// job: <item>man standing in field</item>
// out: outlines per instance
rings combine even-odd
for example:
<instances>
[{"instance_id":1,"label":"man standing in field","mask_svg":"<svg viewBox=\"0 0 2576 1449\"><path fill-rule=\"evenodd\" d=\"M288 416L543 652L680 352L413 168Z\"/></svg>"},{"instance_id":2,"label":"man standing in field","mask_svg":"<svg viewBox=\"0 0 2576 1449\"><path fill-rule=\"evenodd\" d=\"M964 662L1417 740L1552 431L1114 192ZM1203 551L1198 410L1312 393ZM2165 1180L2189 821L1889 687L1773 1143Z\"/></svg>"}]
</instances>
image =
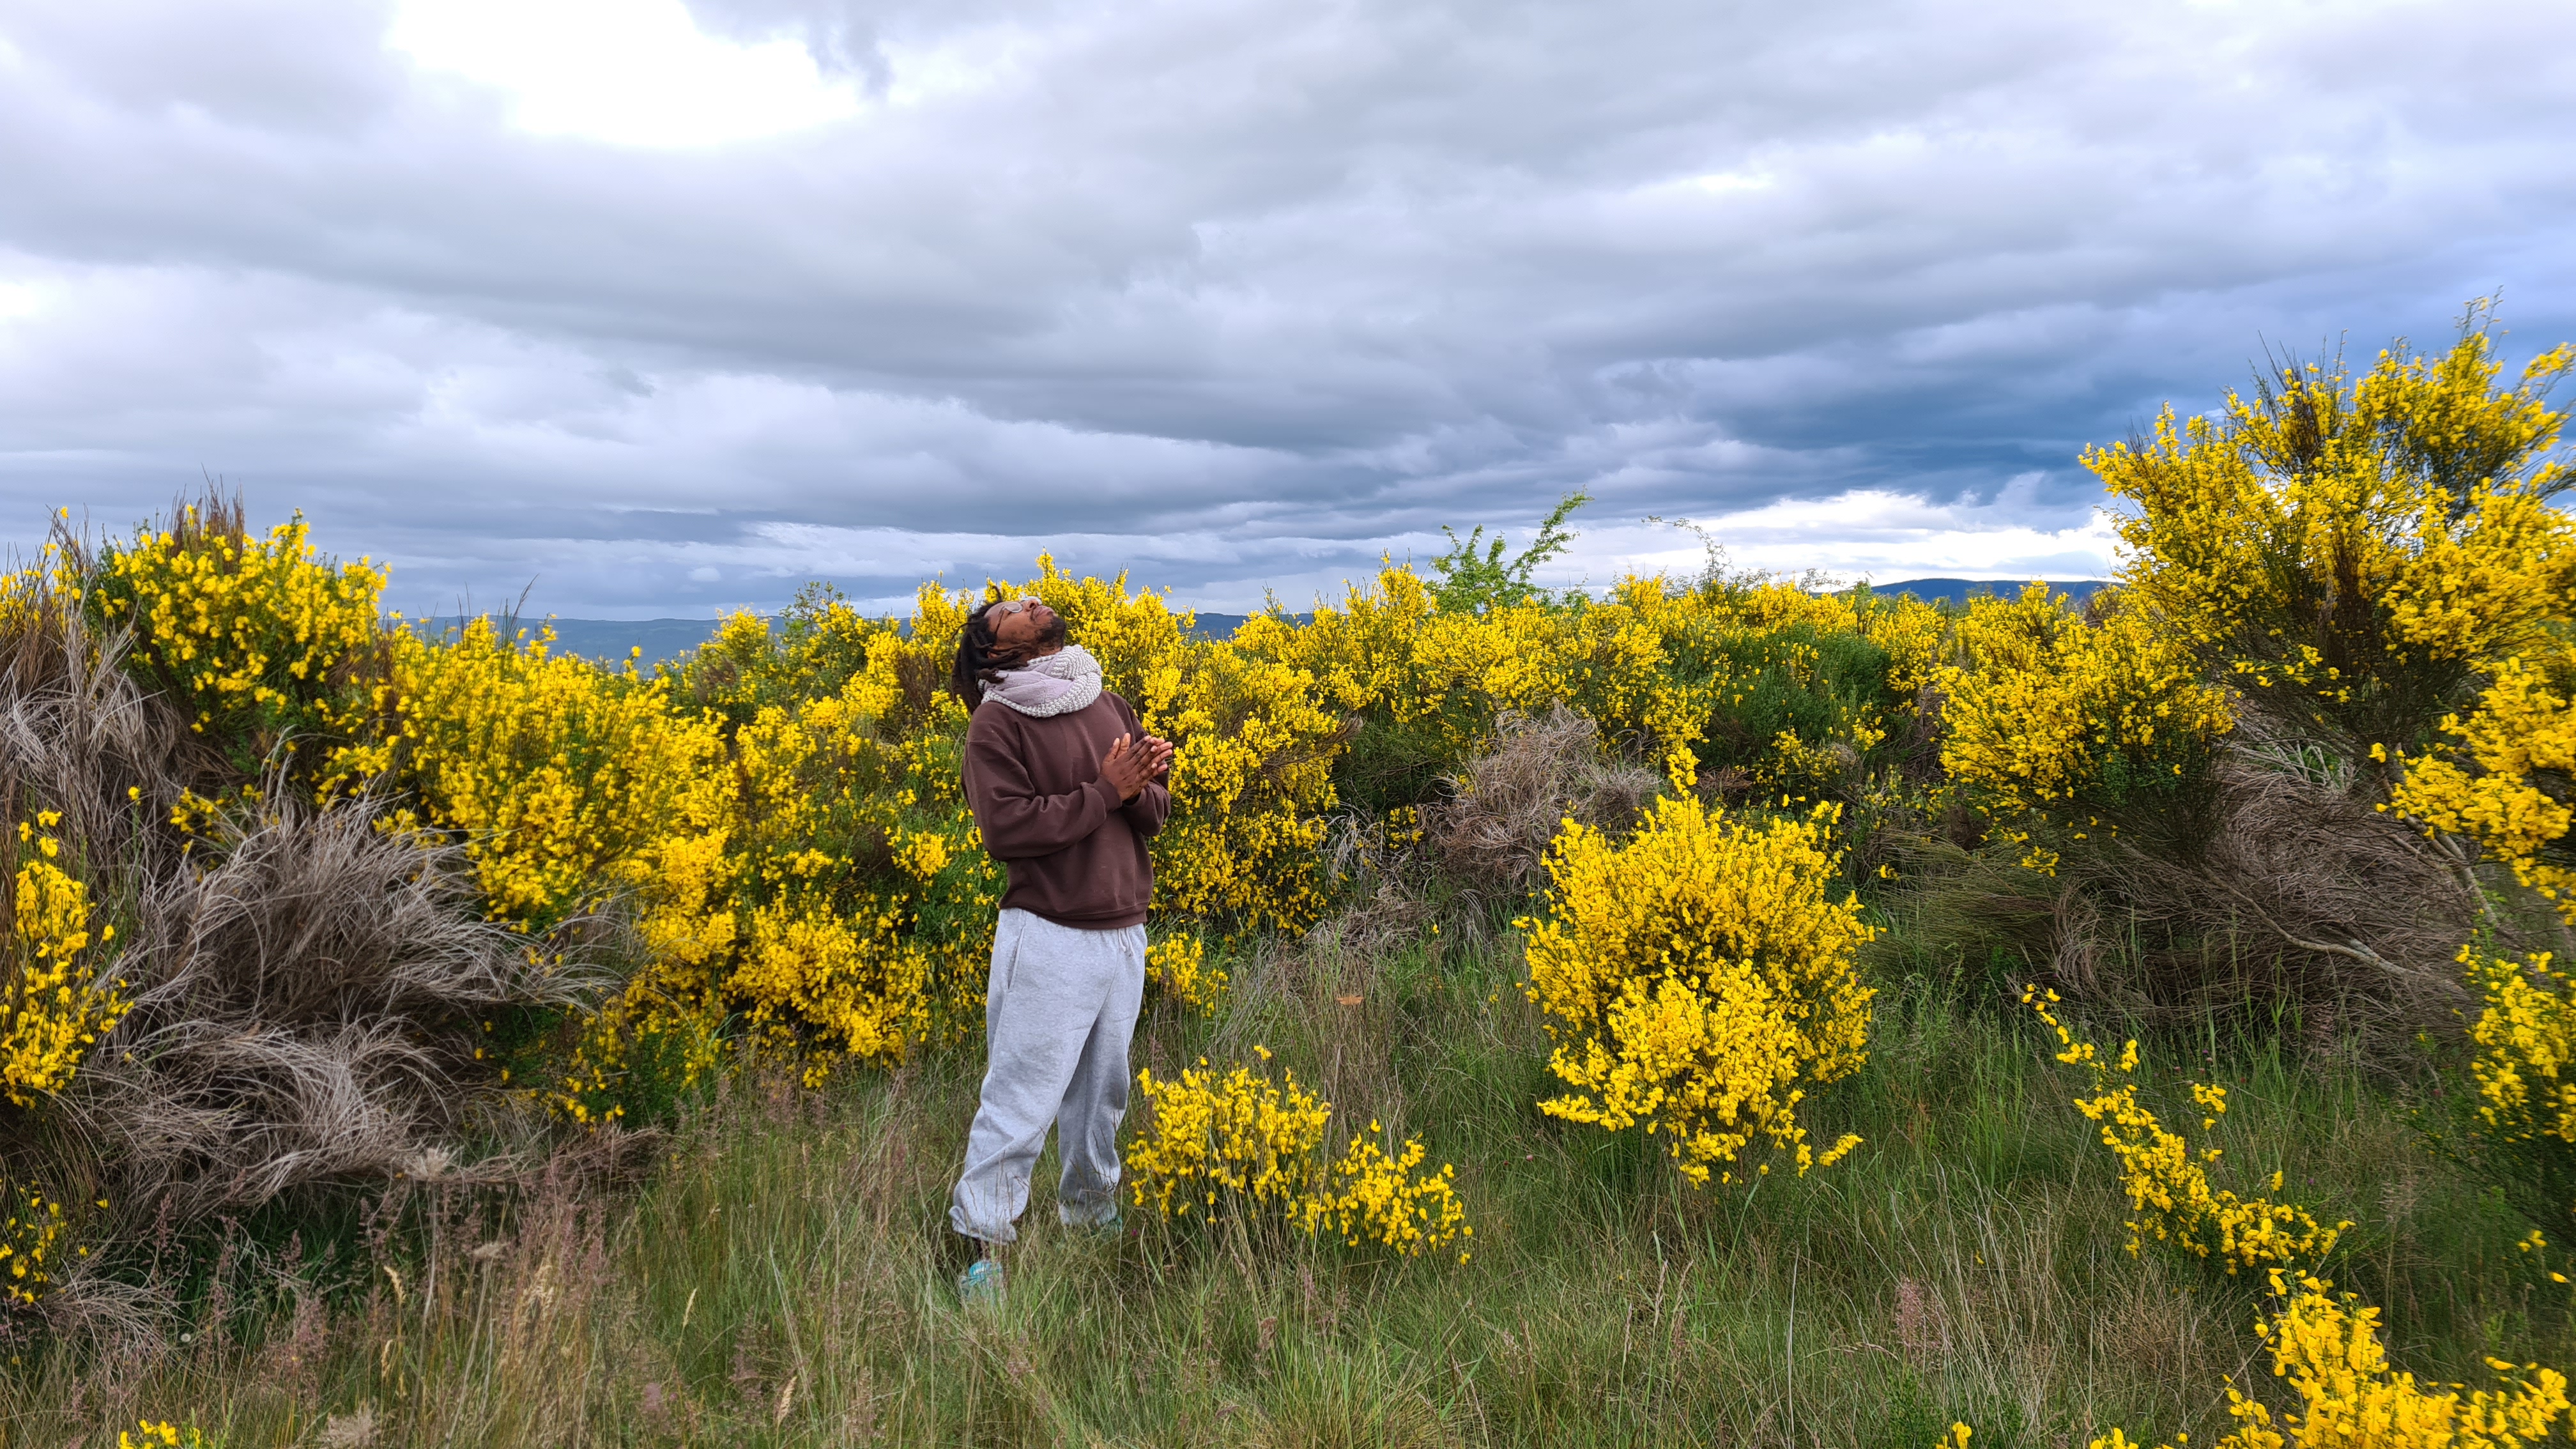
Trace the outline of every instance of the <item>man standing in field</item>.
<instances>
[{"instance_id":1,"label":"man standing in field","mask_svg":"<svg viewBox=\"0 0 2576 1449\"><path fill-rule=\"evenodd\" d=\"M964 786L985 848L1008 869L990 968L987 1004L987 1070L950 1211L951 1226L974 1246L975 1259L957 1281L965 1301L998 1301L1004 1286L996 1249L1016 1239L1015 1223L1027 1204L1031 1171L1051 1123L1060 1127L1059 1213L1066 1225L1112 1229L1119 1221L1116 1135L1127 1101L1129 1044L1142 996L1152 870L1145 843L1168 817L1171 744L1145 734L1129 702L1102 688L1098 662L1067 640L1063 620L1035 597L991 602L973 610L963 630L950 684L972 713L964 761Z\"/></svg>"}]
</instances>

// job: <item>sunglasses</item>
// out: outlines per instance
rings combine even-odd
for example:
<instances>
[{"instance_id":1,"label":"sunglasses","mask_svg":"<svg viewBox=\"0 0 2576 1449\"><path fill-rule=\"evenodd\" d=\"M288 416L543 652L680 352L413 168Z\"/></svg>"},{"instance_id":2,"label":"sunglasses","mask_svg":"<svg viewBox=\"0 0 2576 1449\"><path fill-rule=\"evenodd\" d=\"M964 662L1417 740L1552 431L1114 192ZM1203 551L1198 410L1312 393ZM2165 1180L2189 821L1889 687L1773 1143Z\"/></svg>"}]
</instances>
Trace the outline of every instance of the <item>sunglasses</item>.
<instances>
[{"instance_id":1,"label":"sunglasses","mask_svg":"<svg viewBox=\"0 0 2576 1449\"><path fill-rule=\"evenodd\" d=\"M996 602L988 606L986 612L988 616L1008 617L1040 603L1034 596L1014 599Z\"/></svg>"}]
</instances>

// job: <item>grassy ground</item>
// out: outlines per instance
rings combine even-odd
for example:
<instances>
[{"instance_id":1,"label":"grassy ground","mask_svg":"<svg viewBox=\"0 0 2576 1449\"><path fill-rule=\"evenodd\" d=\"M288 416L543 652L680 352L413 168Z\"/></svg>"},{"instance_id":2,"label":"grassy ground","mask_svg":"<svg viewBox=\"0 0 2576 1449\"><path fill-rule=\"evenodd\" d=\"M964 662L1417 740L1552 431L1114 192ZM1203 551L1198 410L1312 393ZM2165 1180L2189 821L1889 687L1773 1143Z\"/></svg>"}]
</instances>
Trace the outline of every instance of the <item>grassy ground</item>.
<instances>
[{"instance_id":1,"label":"grassy ground","mask_svg":"<svg viewBox=\"0 0 2576 1449\"><path fill-rule=\"evenodd\" d=\"M1516 989L1511 952L1424 942L1383 956L1280 952L1236 964L1236 998L1214 1022L1156 1009L1140 1037L1139 1064L1164 1069L1265 1045L1347 1113L1421 1135L1458 1173L1476 1231L1473 1261L1400 1262L1246 1232L1193 1234L1137 1223L1114 1240L1066 1232L1035 1210L1000 1312L961 1311L948 1285L942 1205L973 1103L980 1054L964 1050L810 1092L739 1085L653 1143L643 1171L613 1185L571 1174L506 1204L463 1187L417 1187L398 1231L361 1222L228 1255L220 1281L236 1332L201 1325L177 1356L144 1363L33 1354L0 1384L0 1443L108 1445L139 1416L196 1422L222 1445L1274 1444L1788 1444L1926 1447L1956 1418L1976 1424L1979 1446L2080 1444L2117 1423L2134 1437L2223 1434L2225 1379L2272 1391L2255 1340L2256 1286L2154 1249L2133 1257L2107 1156L2066 1100L2078 1084L2005 1000L1885 957L1871 1064L1812 1104L1821 1135L1857 1130L1868 1144L1834 1169L1701 1191L1684 1188L1643 1142L1544 1119L1544 1037ZM2163 1064L2229 1082L2235 1106L2218 1136L2242 1182L2281 1167L2294 1193L2357 1225L2327 1271L2383 1308L2398 1361L2428 1377L2485 1379L2482 1357L2576 1363L2567 1292L2516 1242L2530 1226L2423 1144L2404 1091L2347 1058L2211 1040L2162 1043Z\"/></svg>"}]
</instances>

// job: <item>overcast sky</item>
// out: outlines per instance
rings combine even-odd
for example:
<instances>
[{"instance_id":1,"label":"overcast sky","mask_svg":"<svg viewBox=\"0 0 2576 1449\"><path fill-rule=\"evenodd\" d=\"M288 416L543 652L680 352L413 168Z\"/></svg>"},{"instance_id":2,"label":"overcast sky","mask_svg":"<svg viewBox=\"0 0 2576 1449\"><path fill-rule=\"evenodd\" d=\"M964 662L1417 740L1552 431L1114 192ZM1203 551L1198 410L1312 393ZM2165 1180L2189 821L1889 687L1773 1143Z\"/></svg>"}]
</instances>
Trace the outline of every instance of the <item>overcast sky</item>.
<instances>
[{"instance_id":1,"label":"overcast sky","mask_svg":"<svg viewBox=\"0 0 2576 1449\"><path fill-rule=\"evenodd\" d=\"M1022 574L1039 548L1218 610L1312 596L1385 554L1428 556L1444 523L1527 529L1562 492L1590 489L1585 538L1558 581L1697 562L1698 542L1645 517L1698 519L1746 566L1876 577L2098 575L2110 551L2080 447L2125 436L2165 400L2206 409L2265 348L2444 340L2463 299L2501 289L2515 357L2576 334L2576 10L2551 2L1723 4L1704 0L1058 0L0 0L0 540L28 546L57 505L122 528L214 475L271 521L302 508L327 547L391 563L394 604L420 611L527 596L536 613L631 618L778 605L809 577L891 601L921 578Z\"/></svg>"}]
</instances>

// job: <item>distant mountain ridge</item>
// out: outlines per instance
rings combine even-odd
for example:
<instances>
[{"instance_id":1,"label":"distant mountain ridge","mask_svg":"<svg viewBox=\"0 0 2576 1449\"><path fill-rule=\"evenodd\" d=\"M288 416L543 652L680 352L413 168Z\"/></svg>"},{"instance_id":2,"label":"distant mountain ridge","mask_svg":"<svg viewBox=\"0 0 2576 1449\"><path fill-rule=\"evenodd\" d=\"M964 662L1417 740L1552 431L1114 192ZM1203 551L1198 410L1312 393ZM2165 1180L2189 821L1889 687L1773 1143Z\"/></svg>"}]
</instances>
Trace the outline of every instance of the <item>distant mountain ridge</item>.
<instances>
[{"instance_id":1,"label":"distant mountain ridge","mask_svg":"<svg viewBox=\"0 0 2576 1449\"><path fill-rule=\"evenodd\" d=\"M1944 601L1962 603L1973 596L1988 595L2004 598L2016 597L2029 580L1972 580L1949 578L1928 578L1872 585L1872 592L1882 594L1908 593L1925 602ZM2043 581L2052 594L2064 594L2074 603L2082 603L2110 584L2107 579Z\"/></svg>"},{"instance_id":2,"label":"distant mountain ridge","mask_svg":"<svg viewBox=\"0 0 2576 1449\"><path fill-rule=\"evenodd\" d=\"M645 667L682 657L711 638L719 621L710 619L613 620L553 617L520 620L520 626L532 632L550 626L555 632L554 653L575 655L610 665L622 664L638 649ZM1927 578L1871 586L1879 594L1910 594L1926 602L1963 602L1979 593L2008 598L2018 593L2023 582ZM1201 611L1195 615L1195 633L1201 638L1226 639L1252 615ZM2048 581L2049 590L2081 603L2108 583L2103 580ZM436 630L451 629L460 622L455 616L419 621ZM1290 616L1301 621L1312 616L1302 614Z\"/></svg>"}]
</instances>

